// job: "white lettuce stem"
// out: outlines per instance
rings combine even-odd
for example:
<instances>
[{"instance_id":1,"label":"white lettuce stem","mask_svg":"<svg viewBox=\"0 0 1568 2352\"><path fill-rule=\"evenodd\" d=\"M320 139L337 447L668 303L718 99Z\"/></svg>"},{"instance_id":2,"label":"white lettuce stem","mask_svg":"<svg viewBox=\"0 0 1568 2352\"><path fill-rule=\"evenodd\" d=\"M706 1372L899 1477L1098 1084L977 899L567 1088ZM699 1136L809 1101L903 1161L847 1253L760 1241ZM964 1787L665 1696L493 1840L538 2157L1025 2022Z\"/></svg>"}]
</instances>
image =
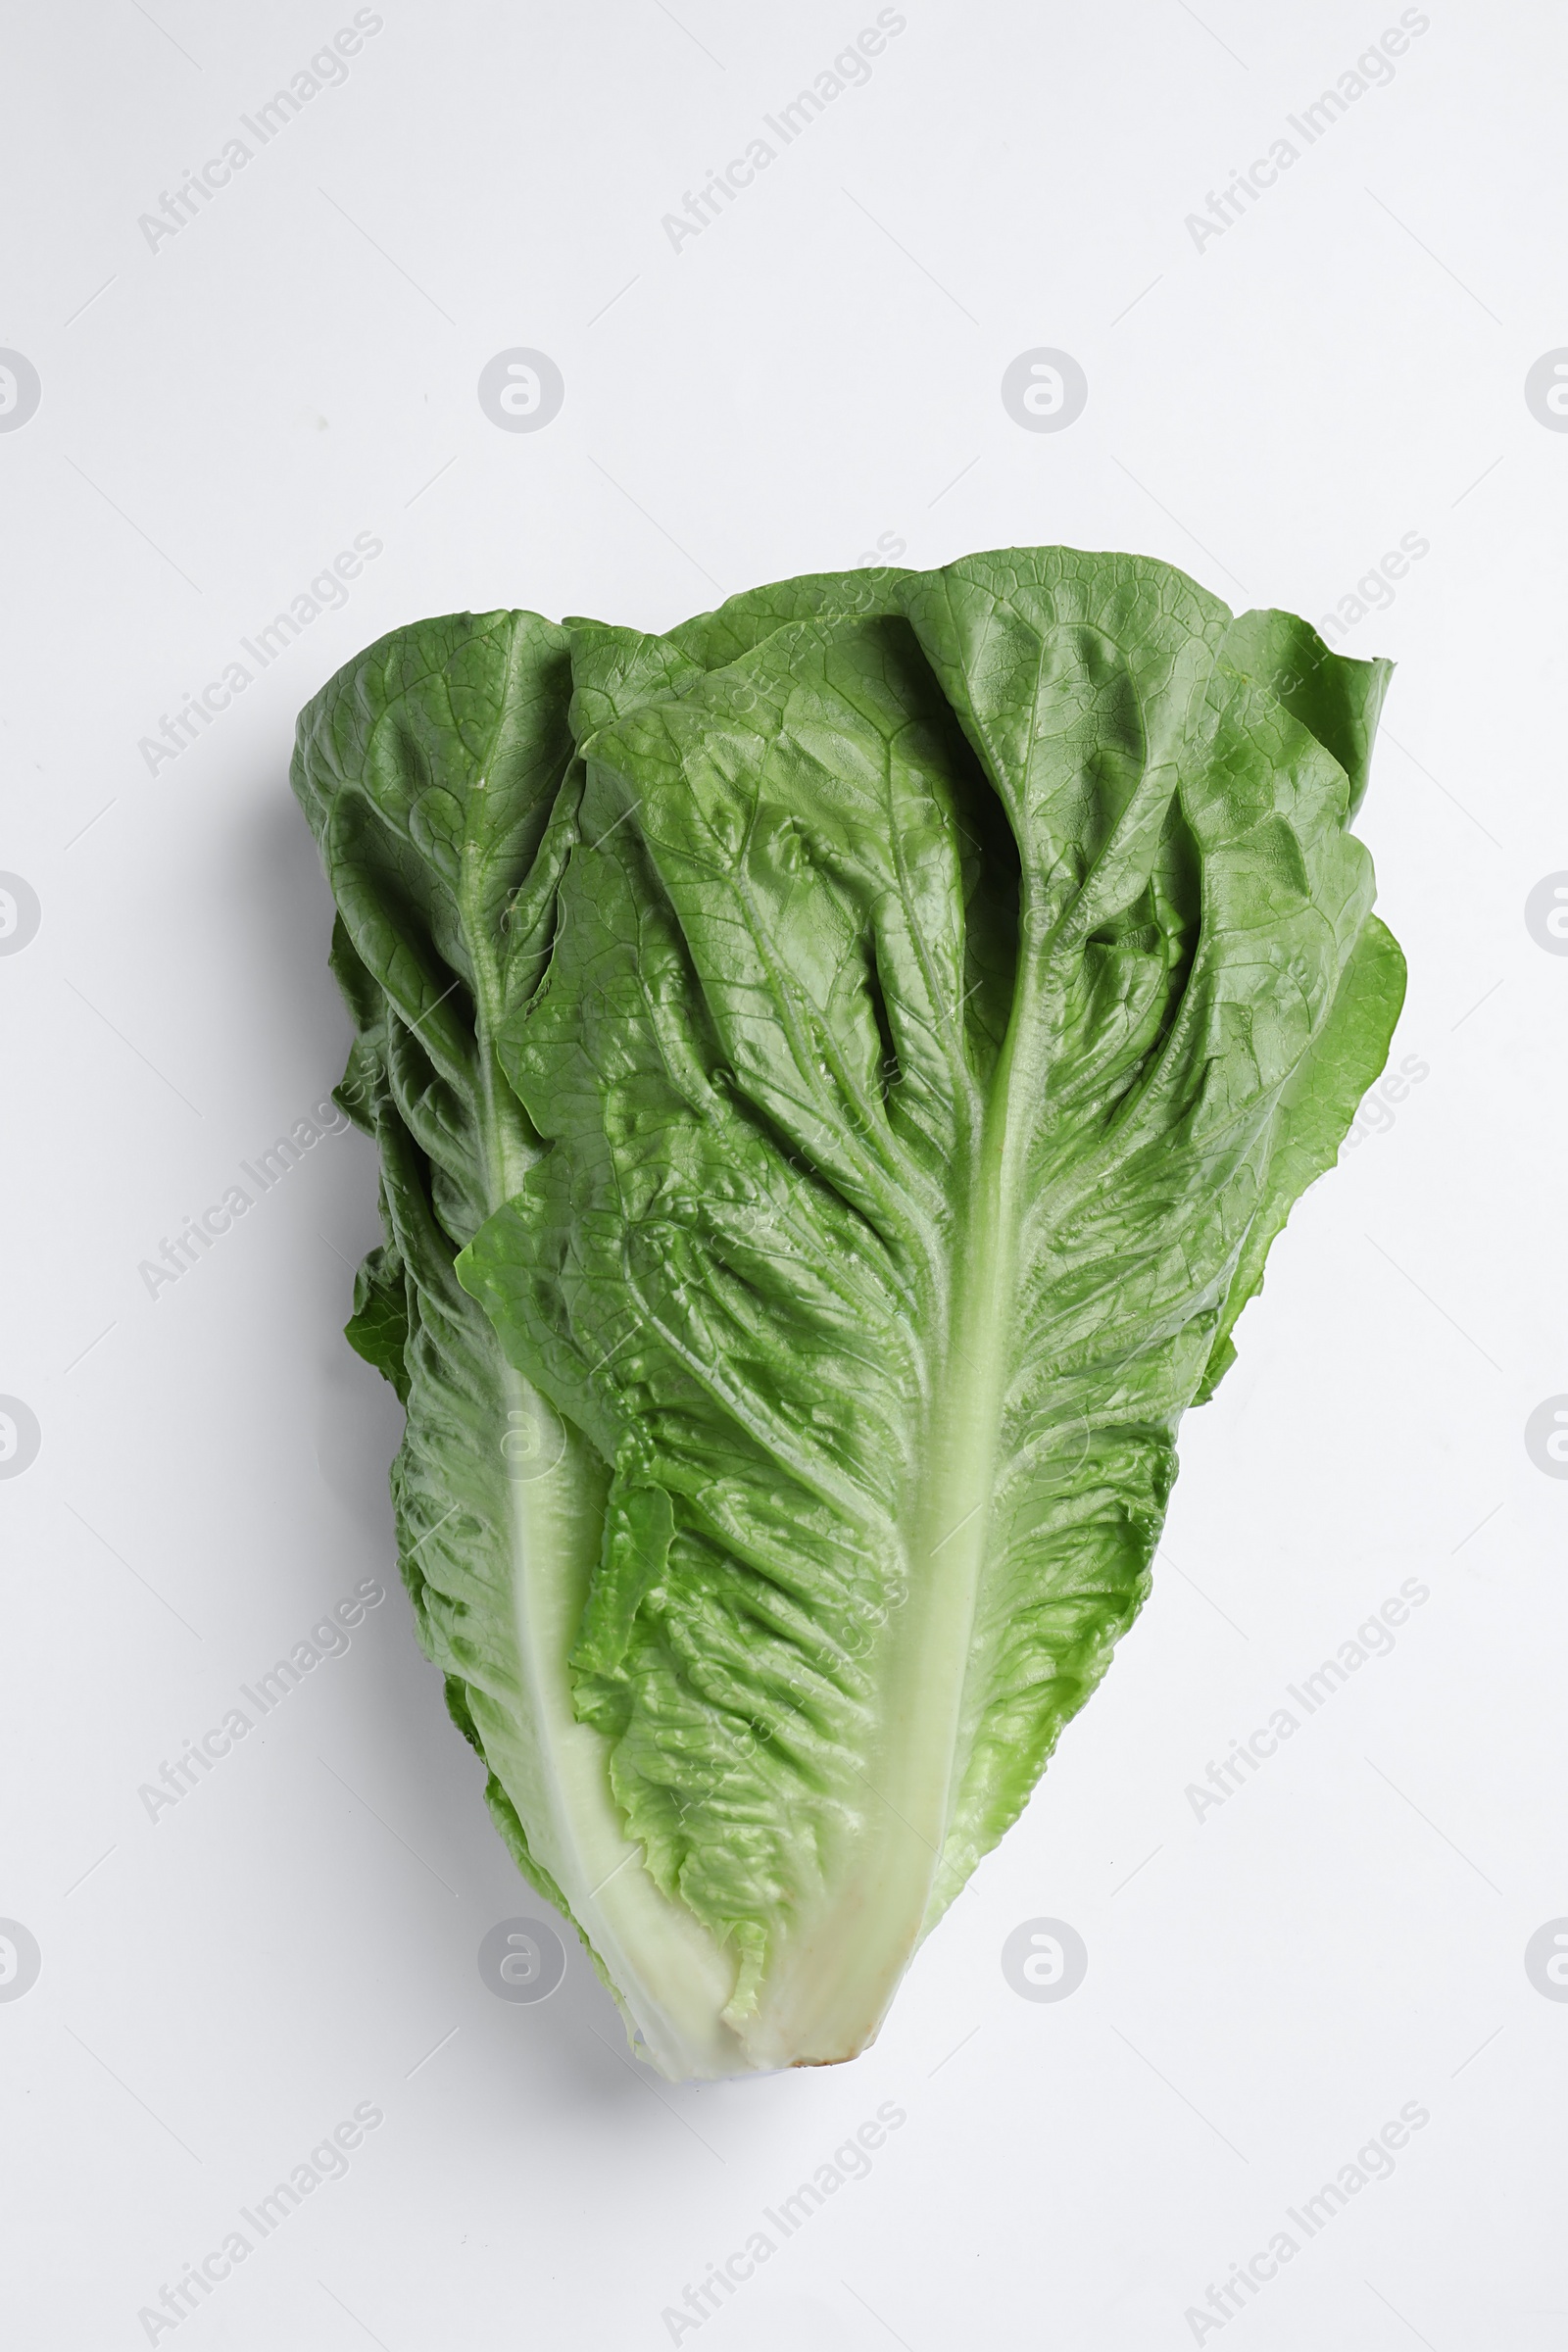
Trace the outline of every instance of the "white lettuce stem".
<instances>
[{"instance_id":1,"label":"white lettuce stem","mask_svg":"<svg viewBox=\"0 0 1568 2352\"><path fill-rule=\"evenodd\" d=\"M990 1521L1015 1300L1021 1150L1028 1130L1012 1109L1020 1086L1026 1101L1038 1094L1040 1038L1033 957L1022 957L1020 982L973 1159L965 1226L970 1241L957 1268L943 1373L936 1383L922 1452L924 1473L909 1512L907 1597L892 1619L876 1677L881 1697L879 1737L845 1797L861 1799L857 1850L832 1868L832 1895L785 1948L767 1978L747 2045L759 2063L826 2062L853 2057L872 2039L922 1935L965 1759L958 1751L981 1577L991 1541Z\"/></svg>"}]
</instances>

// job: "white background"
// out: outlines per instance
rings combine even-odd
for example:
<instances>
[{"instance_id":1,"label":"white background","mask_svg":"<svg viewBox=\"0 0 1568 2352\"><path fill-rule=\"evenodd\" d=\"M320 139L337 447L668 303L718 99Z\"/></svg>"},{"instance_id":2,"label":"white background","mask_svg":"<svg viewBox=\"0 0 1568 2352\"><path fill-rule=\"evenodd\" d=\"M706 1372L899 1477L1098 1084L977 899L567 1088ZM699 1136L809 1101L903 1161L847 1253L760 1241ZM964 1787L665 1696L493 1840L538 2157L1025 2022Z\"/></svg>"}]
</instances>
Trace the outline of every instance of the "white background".
<instances>
[{"instance_id":1,"label":"white background","mask_svg":"<svg viewBox=\"0 0 1568 2352\"><path fill-rule=\"evenodd\" d=\"M38 368L42 406L0 445L5 535L1 862L38 894L38 936L3 959L7 1200L0 1387L37 1414L42 1449L1 1492L6 1817L0 1909L38 1938L41 1976L0 2014L8 2336L48 2352L112 2352L149 2340L137 2313L363 2100L385 2124L174 2332L196 2352L665 2345L681 2294L884 2101L907 2122L700 2332L704 2352L944 2352L956 2345L1148 2352L1223 2338L1227 2352L1539 2352L1568 2342L1561 2210L1568 2012L1526 1978L1526 1939L1567 1909L1562 1485L1527 1457L1525 1419L1568 1384L1561 1180L1565 959L1532 940L1523 901L1568 859L1562 759L1565 435L1526 408L1526 369L1568 338L1559 187L1566 31L1558 10L1431 1L1429 27L1236 224L1197 246L1187 220L1399 17L1372 0L906 3L906 28L717 221L674 251L661 220L875 18L870 5L619 0L577 9L385 0L382 30L193 222L150 251L137 220L323 45L351 8L101 4L12 11L0 159L10 253L0 337ZM537 2008L493 1999L474 1964L486 1929L537 1903L512 1872L397 1587L385 1479L398 1409L341 1341L354 1260L376 1236L371 1147L329 1137L175 1286L150 1298L136 1268L339 1076L348 1029L325 966L330 904L285 780L295 710L362 644L419 614L513 604L657 626L791 571L1054 540L1157 554L1229 599L1329 615L1405 533L1431 547L1343 646L1399 660L1361 827L1412 976L1396 1051L1428 1072L1298 1209L1217 1402L1192 1417L1152 1599L1024 1817L916 1961L877 2048L852 2067L692 2090L644 2080L575 1944L562 1990ZM137 1788L367 1576L389 1602L180 1804L149 1821ZM150 772L137 745L362 531L384 553L180 758ZM1409 1578L1429 1598L1247 1785L1198 1819L1186 1790ZM1185 2317L1408 2101L1431 2121L1239 2314ZM480 368L514 344L552 354L567 395L547 430L504 434L477 406ZM1091 396L1068 431L1024 432L1000 403L1004 367L1038 344L1077 356ZM1054 2005L1017 1998L998 1955L1020 1921L1067 1919L1090 1951L1083 1987Z\"/></svg>"}]
</instances>

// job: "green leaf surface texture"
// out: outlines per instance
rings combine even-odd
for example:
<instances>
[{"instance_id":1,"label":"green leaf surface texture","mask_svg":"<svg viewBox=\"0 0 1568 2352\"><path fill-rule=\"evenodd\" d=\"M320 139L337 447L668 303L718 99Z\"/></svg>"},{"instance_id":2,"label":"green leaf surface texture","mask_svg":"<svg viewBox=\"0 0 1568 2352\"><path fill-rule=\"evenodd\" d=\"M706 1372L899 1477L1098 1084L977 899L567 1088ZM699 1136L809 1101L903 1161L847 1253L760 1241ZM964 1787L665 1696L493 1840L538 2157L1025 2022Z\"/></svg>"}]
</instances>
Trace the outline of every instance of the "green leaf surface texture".
<instances>
[{"instance_id":1,"label":"green leaf surface texture","mask_svg":"<svg viewBox=\"0 0 1568 2352\"><path fill-rule=\"evenodd\" d=\"M1037 548L971 557L938 571L819 574L752 592L662 635L511 612L429 620L385 638L336 676L302 715L293 776L338 904L332 960L357 1031L339 1101L380 1143L385 1242L360 1272L349 1340L399 1388L408 1427L392 1475L403 1572L455 1718L487 1763L491 1809L524 1872L576 1922L644 2056L674 2080L848 2059L868 2043L917 1944L1015 1817L1147 1593L1184 1409L1211 1394L1294 1200L1330 1163L1387 1054L1404 980L1350 816L1362 794L1389 665L1342 659L1289 614L1233 614L1181 572L1141 558Z\"/></svg>"}]
</instances>

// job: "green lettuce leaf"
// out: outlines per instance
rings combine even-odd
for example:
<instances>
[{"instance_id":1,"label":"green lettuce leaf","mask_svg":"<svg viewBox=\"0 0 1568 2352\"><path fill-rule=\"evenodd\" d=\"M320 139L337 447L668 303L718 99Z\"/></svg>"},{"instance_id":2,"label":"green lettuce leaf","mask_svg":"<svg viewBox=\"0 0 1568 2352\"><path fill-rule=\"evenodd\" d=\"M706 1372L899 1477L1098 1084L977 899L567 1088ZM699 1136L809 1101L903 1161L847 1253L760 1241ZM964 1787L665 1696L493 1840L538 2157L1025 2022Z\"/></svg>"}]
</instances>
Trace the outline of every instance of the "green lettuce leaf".
<instances>
[{"instance_id":1,"label":"green lettuce leaf","mask_svg":"<svg viewBox=\"0 0 1568 2352\"><path fill-rule=\"evenodd\" d=\"M644 2053L673 2077L849 2058L871 2038L913 1949L1014 1817L1147 1593L1184 1409L1211 1391L1293 1200L1329 1163L1386 1054L1403 985L1397 948L1371 916L1371 861L1347 827L1364 779L1387 665L1346 662L1286 614L1242 617L1161 564L1048 548L972 558L940 571L826 574L753 592L663 636L513 613L425 623L371 648L304 713L295 773L343 918L334 961L357 1026L348 1079L380 1136L388 1241L361 1273L350 1339L403 1387L410 1421L393 1478L405 1573L456 1718L489 1764L492 1808L524 1869L578 1923Z\"/></svg>"}]
</instances>

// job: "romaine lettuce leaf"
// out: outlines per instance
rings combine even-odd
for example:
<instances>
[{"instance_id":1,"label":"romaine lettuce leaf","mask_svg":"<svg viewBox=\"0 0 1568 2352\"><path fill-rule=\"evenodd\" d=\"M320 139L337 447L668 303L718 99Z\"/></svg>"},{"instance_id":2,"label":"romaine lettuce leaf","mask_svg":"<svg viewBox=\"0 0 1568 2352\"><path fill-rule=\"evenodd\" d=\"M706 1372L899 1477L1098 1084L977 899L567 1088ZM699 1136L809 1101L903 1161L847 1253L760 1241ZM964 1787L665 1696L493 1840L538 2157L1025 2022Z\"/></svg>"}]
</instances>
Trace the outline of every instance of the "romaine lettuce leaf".
<instances>
[{"instance_id":1,"label":"romaine lettuce leaf","mask_svg":"<svg viewBox=\"0 0 1568 2352\"><path fill-rule=\"evenodd\" d=\"M1397 948L1371 916L1371 861L1350 833L1387 666L1345 662L1285 614L1232 615L1185 576L1149 560L1046 549L975 557L940 571L822 575L753 592L663 636L513 613L419 624L362 656L303 715L295 775L343 915L335 961L359 1031L348 1081L373 1103L390 1239L362 1273L350 1338L406 1390L410 1429L393 1474L404 1570L457 1716L490 1766L492 1806L523 1868L577 1921L643 2051L672 2077L832 2061L865 2046L919 1940L1015 1816L1146 1594L1183 1411L1220 1377L1270 1243L1382 1067L1403 986ZM509 1477L508 1430L539 1448Z\"/></svg>"}]
</instances>

